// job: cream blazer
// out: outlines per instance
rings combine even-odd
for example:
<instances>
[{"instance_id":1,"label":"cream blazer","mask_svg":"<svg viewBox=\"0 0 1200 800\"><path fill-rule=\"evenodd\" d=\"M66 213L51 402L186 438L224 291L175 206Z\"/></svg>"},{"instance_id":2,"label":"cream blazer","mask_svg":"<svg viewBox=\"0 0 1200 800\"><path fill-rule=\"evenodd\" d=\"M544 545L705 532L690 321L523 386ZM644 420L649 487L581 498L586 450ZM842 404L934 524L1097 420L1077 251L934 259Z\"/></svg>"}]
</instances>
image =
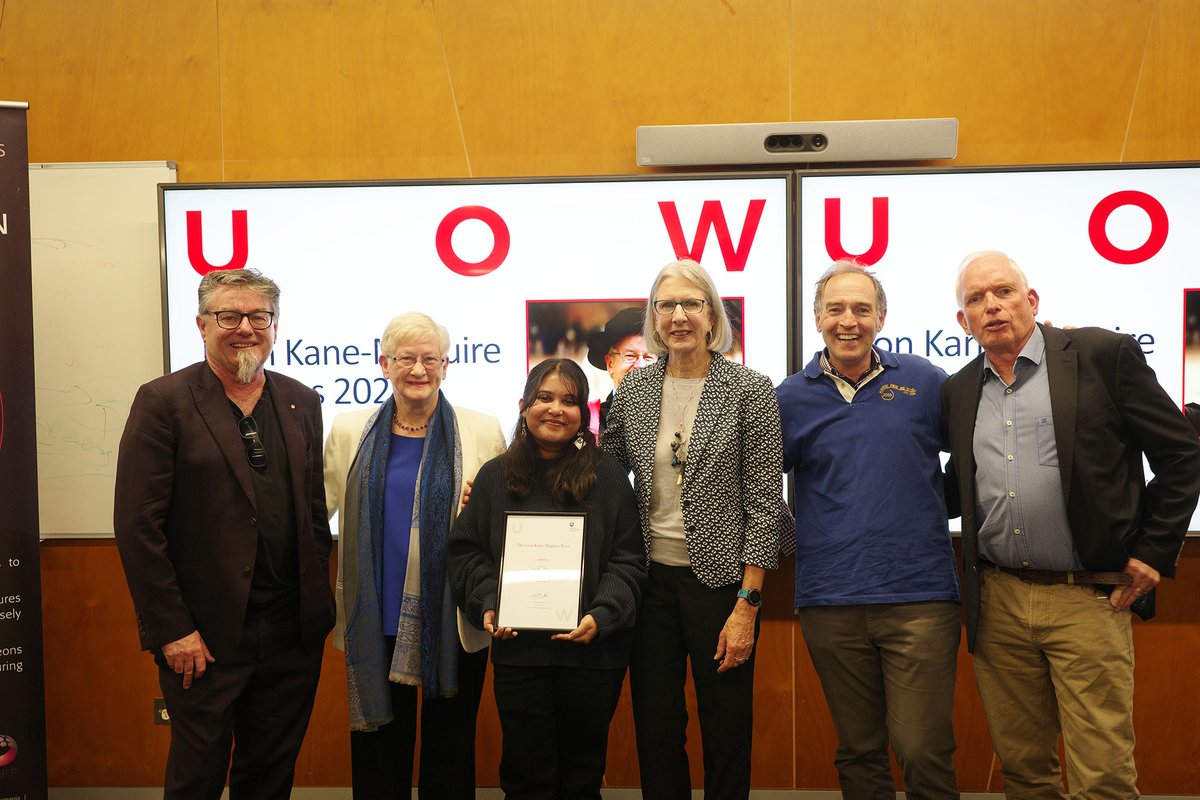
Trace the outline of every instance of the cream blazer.
<instances>
[{"instance_id":1,"label":"cream blazer","mask_svg":"<svg viewBox=\"0 0 1200 800\"><path fill-rule=\"evenodd\" d=\"M324 483L327 507L330 518L339 513L338 560L336 591L337 610L334 643L338 649L344 650L345 613L343 575L342 528L345 518L341 513L346 493L346 479L357 452L366 423L376 409L370 408L337 415L324 448ZM463 481L473 480L479 468L487 461L502 453L507 446L496 417L456 406L455 412L462 455ZM467 622L460 609L458 613L458 629L463 648L468 652L478 652L490 645L490 636ZM453 514L457 516L459 506L456 502Z\"/></svg>"}]
</instances>

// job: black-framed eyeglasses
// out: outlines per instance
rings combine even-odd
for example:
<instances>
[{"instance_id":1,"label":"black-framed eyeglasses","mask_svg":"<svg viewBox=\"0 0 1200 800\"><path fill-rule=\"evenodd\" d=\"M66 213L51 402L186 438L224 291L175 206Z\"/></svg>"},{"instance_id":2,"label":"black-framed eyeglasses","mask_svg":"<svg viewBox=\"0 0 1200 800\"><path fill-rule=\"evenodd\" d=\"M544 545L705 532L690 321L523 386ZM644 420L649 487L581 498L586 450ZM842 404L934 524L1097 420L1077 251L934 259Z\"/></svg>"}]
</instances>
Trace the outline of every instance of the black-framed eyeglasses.
<instances>
[{"instance_id":1,"label":"black-framed eyeglasses","mask_svg":"<svg viewBox=\"0 0 1200 800\"><path fill-rule=\"evenodd\" d=\"M658 357L653 353L629 351L625 351L609 350L608 355L613 356L627 365L633 365L639 362L643 364L652 364L656 362Z\"/></svg>"},{"instance_id":2,"label":"black-framed eyeglasses","mask_svg":"<svg viewBox=\"0 0 1200 800\"><path fill-rule=\"evenodd\" d=\"M248 459L251 466L261 470L267 463L265 448L258 431L255 419L251 416L244 416L239 421L239 430L246 446Z\"/></svg>"},{"instance_id":3,"label":"black-framed eyeglasses","mask_svg":"<svg viewBox=\"0 0 1200 800\"><path fill-rule=\"evenodd\" d=\"M217 324L220 328L232 330L239 328L243 319L248 319L251 327L256 330L265 330L272 325L275 314L270 311L255 311L247 313L229 310L207 312L215 318Z\"/></svg>"},{"instance_id":4,"label":"black-framed eyeglasses","mask_svg":"<svg viewBox=\"0 0 1200 800\"><path fill-rule=\"evenodd\" d=\"M386 356L403 369L412 369L416 364L418 360L427 371L432 371L438 369L445 360L445 356L435 356L429 355L418 358L411 355L401 355L399 356L390 354Z\"/></svg>"},{"instance_id":5,"label":"black-framed eyeglasses","mask_svg":"<svg viewBox=\"0 0 1200 800\"><path fill-rule=\"evenodd\" d=\"M704 309L707 301L703 299L690 298L682 300L654 300L653 305L655 313L661 316L673 315L675 311L676 307L682 307L686 315L693 315L701 313Z\"/></svg>"}]
</instances>

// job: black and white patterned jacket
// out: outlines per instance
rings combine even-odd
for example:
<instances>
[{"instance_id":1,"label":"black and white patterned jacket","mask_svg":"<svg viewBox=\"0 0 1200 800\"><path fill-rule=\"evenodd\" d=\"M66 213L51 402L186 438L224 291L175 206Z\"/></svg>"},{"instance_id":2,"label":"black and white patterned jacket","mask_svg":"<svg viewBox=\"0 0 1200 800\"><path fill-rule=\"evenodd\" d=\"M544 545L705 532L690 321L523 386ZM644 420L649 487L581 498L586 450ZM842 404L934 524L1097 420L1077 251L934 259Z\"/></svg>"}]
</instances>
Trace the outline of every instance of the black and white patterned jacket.
<instances>
[{"instance_id":1,"label":"black and white patterned jacket","mask_svg":"<svg viewBox=\"0 0 1200 800\"><path fill-rule=\"evenodd\" d=\"M777 567L781 529L786 525L781 498L782 447L779 412L775 390L766 376L713 354L691 432L681 497L686 542L693 572L701 582L713 588L741 582L744 563L771 569ZM650 534L649 519L655 451L667 359L663 358L653 364L629 371L623 378L607 417L601 446L633 472L643 531L649 553Z\"/></svg>"}]
</instances>

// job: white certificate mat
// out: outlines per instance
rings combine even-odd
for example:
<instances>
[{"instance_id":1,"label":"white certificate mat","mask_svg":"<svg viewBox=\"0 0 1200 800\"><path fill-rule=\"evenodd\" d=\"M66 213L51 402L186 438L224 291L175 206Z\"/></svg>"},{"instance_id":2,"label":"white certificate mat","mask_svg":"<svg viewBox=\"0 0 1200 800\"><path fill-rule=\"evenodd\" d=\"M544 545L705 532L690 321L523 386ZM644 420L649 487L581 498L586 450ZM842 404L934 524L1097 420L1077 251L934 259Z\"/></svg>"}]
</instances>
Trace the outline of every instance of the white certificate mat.
<instances>
[{"instance_id":1,"label":"white certificate mat","mask_svg":"<svg viewBox=\"0 0 1200 800\"><path fill-rule=\"evenodd\" d=\"M497 625L518 630L572 631L579 623L585 532L585 516L579 514L539 513L533 514L508 512L500 570Z\"/></svg>"}]
</instances>

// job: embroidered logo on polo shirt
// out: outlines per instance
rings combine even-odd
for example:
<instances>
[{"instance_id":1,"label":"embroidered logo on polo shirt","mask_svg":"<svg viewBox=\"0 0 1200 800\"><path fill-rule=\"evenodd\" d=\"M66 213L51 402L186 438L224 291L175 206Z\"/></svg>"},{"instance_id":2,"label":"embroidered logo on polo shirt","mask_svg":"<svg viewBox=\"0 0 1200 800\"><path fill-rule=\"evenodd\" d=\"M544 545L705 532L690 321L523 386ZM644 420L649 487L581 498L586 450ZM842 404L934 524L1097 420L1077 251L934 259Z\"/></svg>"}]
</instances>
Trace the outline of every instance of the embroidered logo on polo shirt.
<instances>
[{"instance_id":1,"label":"embroidered logo on polo shirt","mask_svg":"<svg viewBox=\"0 0 1200 800\"><path fill-rule=\"evenodd\" d=\"M895 397L897 392L905 395L912 396L916 396L916 389L902 386L895 384L886 384L880 387L880 397L884 400L890 401Z\"/></svg>"}]
</instances>

